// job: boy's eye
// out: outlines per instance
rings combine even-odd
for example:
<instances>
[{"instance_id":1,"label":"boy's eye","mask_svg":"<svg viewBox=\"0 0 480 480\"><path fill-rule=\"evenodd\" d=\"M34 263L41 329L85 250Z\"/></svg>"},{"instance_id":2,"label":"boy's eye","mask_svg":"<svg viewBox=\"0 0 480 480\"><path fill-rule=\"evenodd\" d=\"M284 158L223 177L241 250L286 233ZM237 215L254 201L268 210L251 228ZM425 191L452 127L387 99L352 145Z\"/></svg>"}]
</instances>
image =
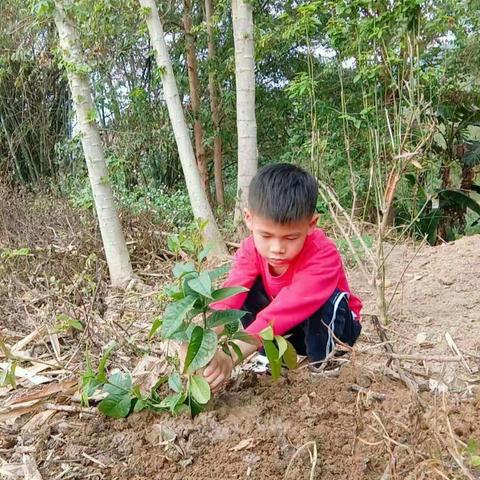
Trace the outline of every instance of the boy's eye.
<instances>
[{"instance_id":1,"label":"boy's eye","mask_svg":"<svg viewBox=\"0 0 480 480\"><path fill-rule=\"evenodd\" d=\"M296 236L292 236L294 237L286 237L287 240L293 240L291 241L298 239L298 237Z\"/></svg>"}]
</instances>

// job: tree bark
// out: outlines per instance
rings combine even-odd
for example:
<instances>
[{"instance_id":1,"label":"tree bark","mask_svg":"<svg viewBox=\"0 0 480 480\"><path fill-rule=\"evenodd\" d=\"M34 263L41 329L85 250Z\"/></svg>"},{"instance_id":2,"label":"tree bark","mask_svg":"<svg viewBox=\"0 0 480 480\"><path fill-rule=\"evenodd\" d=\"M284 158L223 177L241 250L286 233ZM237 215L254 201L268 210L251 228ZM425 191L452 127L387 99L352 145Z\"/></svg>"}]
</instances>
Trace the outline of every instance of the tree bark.
<instances>
[{"instance_id":1,"label":"tree bark","mask_svg":"<svg viewBox=\"0 0 480 480\"><path fill-rule=\"evenodd\" d=\"M247 206L249 185L257 170L257 134L255 112L255 83L253 27L253 7L249 0L232 0L232 19L234 36L235 52L236 98L238 147L237 197L234 220L239 226L243 216L243 209Z\"/></svg>"},{"instance_id":2,"label":"tree bark","mask_svg":"<svg viewBox=\"0 0 480 480\"><path fill-rule=\"evenodd\" d=\"M162 82L166 101L184 175L194 216L209 221L204 231L204 241L213 247L212 253L219 255L227 255L227 251L225 243L219 231L204 189L202 185L186 123L182 106L179 96L171 62L165 40L163 29L154 0L139 0L140 5L145 9L146 20L152 44L155 50L155 54L158 67L162 70Z\"/></svg>"},{"instance_id":3,"label":"tree bark","mask_svg":"<svg viewBox=\"0 0 480 480\"><path fill-rule=\"evenodd\" d=\"M65 12L64 7L67 3L60 1L55 1L54 20L58 30L62 54L66 65L67 75L79 129L90 181L112 285L117 286L124 286L134 277L127 248L118 215L116 209L113 194L108 179L108 172L105 161L103 148L97 125L92 116L95 112L88 76L86 72L79 37L73 22Z\"/></svg>"},{"instance_id":4,"label":"tree bark","mask_svg":"<svg viewBox=\"0 0 480 480\"><path fill-rule=\"evenodd\" d=\"M183 16L183 21L185 37L187 65L191 105L194 122L195 155L202 182L209 201L211 197L210 188L210 182L203 140L203 129L200 117L201 103L199 91L200 91L198 71L198 66L194 38L192 32L192 18L191 16L192 4L191 0L183 0L184 9Z\"/></svg>"},{"instance_id":5,"label":"tree bark","mask_svg":"<svg viewBox=\"0 0 480 480\"><path fill-rule=\"evenodd\" d=\"M223 173L222 162L223 164L222 151L222 141L220 133L220 121L219 96L219 90L216 76L214 68L210 64L209 71L209 90L212 118L214 130L214 172L216 199L217 203L223 207L225 203L224 198ZM211 64L215 60L216 54L213 31L212 18L213 9L212 0L205 0L205 12L208 41L208 58Z\"/></svg>"}]
</instances>

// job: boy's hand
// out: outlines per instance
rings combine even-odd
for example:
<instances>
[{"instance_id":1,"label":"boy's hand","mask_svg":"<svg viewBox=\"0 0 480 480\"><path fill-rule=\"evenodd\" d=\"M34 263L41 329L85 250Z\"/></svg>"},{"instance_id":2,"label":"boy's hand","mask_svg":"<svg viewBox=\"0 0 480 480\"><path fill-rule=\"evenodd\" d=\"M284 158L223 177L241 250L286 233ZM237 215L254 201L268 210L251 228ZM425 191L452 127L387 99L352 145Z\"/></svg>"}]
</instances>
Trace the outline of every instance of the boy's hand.
<instances>
[{"instance_id":1,"label":"boy's hand","mask_svg":"<svg viewBox=\"0 0 480 480\"><path fill-rule=\"evenodd\" d=\"M213 392L216 393L225 381L229 379L233 368L233 362L232 358L220 350L218 350L204 371L203 375L209 384Z\"/></svg>"}]
</instances>

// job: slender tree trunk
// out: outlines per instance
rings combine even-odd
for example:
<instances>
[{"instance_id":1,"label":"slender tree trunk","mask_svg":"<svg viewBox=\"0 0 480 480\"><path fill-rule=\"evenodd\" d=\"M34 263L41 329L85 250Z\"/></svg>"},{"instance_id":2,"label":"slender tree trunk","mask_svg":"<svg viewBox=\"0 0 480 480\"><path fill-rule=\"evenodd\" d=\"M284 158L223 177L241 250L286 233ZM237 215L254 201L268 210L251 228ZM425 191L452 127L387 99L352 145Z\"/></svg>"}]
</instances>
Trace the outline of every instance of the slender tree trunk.
<instances>
[{"instance_id":1,"label":"slender tree trunk","mask_svg":"<svg viewBox=\"0 0 480 480\"><path fill-rule=\"evenodd\" d=\"M201 105L198 69L194 37L192 33L192 18L191 16L192 4L191 0L183 0L184 11L183 14L183 21L185 37L186 52L188 76L192 112L194 120L194 130L195 152L196 159L202 182L209 201L211 197L210 188L210 182L203 140L203 129L200 116Z\"/></svg>"},{"instance_id":2,"label":"slender tree trunk","mask_svg":"<svg viewBox=\"0 0 480 480\"><path fill-rule=\"evenodd\" d=\"M204 231L204 241L212 245L214 255L227 255L227 250L218 228L204 189L202 185L186 123L182 106L179 96L170 58L165 40L163 29L154 0L139 0L140 5L146 10L146 20L152 44L154 48L158 67L162 69L162 81L164 93L184 175L194 216L209 221Z\"/></svg>"},{"instance_id":3,"label":"slender tree trunk","mask_svg":"<svg viewBox=\"0 0 480 480\"><path fill-rule=\"evenodd\" d=\"M214 130L214 172L215 184L216 200L219 205L224 206L224 196L222 160L222 141L220 133L220 120L219 97L219 90L214 67L210 64L209 71L209 90L211 107L212 119ZM207 31L208 41L208 58L211 64L215 60L216 54L213 31L212 18L213 9L212 0L205 0L205 11Z\"/></svg>"},{"instance_id":4,"label":"slender tree trunk","mask_svg":"<svg viewBox=\"0 0 480 480\"><path fill-rule=\"evenodd\" d=\"M237 198L234 221L239 226L243 216L243 209L247 206L249 185L257 170L257 148L255 106L255 83L253 27L253 7L249 0L232 0L232 16L235 50L236 96L237 122L238 146L238 165Z\"/></svg>"},{"instance_id":5,"label":"slender tree trunk","mask_svg":"<svg viewBox=\"0 0 480 480\"><path fill-rule=\"evenodd\" d=\"M67 67L67 75L78 124L81 134L81 139L92 189L93 195L112 285L117 286L124 286L133 277L133 273L125 241L117 213L111 188L108 181L108 173L104 156L103 148L97 126L91 116L96 111L92 98L88 76L85 70L78 34L72 21L66 14L64 8L66 2L56 1L54 18L59 33L60 45L65 63Z\"/></svg>"}]
</instances>

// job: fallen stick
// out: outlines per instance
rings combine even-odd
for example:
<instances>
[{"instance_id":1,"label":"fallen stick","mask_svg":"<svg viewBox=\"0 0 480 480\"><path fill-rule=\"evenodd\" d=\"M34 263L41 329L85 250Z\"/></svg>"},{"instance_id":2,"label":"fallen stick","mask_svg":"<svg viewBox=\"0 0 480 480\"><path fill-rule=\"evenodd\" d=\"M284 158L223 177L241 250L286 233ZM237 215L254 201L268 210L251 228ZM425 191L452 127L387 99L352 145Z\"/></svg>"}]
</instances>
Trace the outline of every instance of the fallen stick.
<instances>
[{"instance_id":1,"label":"fallen stick","mask_svg":"<svg viewBox=\"0 0 480 480\"><path fill-rule=\"evenodd\" d=\"M403 354L388 352L387 355L394 359L410 361L429 361L445 363L456 362L461 362L462 360L460 357L456 356L429 355L411 354Z\"/></svg>"},{"instance_id":2,"label":"fallen stick","mask_svg":"<svg viewBox=\"0 0 480 480\"><path fill-rule=\"evenodd\" d=\"M395 372L399 378L409 389L413 397L420 406L422 405L422 401L418 394L419 385L413 376L407 372L405 372L400 364L399 359L394 357L395 353L393 347L388 338L376 315L371 315L370 317L373 325L378 334L380 339L384 345L383 346L389 358L385 368ZM392 363L394 368L389 368Z\"/></svg>"},{"instance_id":3,"label":"fallen stick","mask_svg":"<svg viewBox=\"0 0 480 480\"><path fill-rule=\"evenodd\" d=\"M450 333L446 331L445 336L445 338L448 345L452 352L456 354L466 370L469 374L473 373L471 369L467 363L460 350L453 339Z\"/></svg>"},{"instance_id":4,"label":"fallen stick","mask_svg":"<svg viewBox=\"0 0 480 480\"><path fill-rule=\"evenodd\" d=\"M92 407L84 407L69 405L63 405L50 403L43 404L43 409L48 410L61 411L75 413L85 413L94 415L98 413L96 409Z\"/></svg>"},{"instance_id":5,"label":"fallen stick","mask_svg":"<svg viewBox=\"0 0 480 480\"><path fill-rule=\"evenodd\" d=\"M350 387L351 390L358 392L363 393L367 395L367 397L377 400L382 401L388 399L387 395L371 391L368 389L360 386L356 384L352 384Z\"/></svg>"}]
</instances>

